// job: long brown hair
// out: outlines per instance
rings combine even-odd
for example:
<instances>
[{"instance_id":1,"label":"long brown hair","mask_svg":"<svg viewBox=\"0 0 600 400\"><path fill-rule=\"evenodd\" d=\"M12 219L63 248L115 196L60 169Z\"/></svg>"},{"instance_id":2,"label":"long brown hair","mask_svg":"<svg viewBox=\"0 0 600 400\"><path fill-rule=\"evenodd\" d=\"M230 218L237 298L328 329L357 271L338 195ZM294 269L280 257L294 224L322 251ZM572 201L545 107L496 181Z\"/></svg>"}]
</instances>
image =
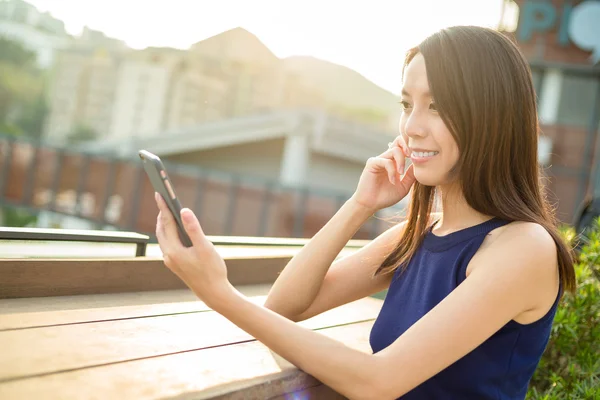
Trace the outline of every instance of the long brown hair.
<instances>
[{"instance_id":1,"label":"long brown hair","mask_svg":"<svg viewBox=\"0 0 600 400\"><path fill-rule=\"evenodd\" d=\"M541 168L538 163L537 150L539 130L535 92L528 64L517 46L501 33L484 27L464 26L444 29L432 35L407 53L403 71L417 53L421 53L425 60L429 86L440 116L453 136L459 148L460 157L453 170L460 184L467 203L478 212L511 221L537 222L550 233L556 243L562 289L573 291L575 287L574 254L559 233L553 209L546 198ZM398 268L405 268L421 243L428 228L435 197L435 188L416 182L413 187L406 224L398 244L376 271L375 275L393 273Z\"/></svg>"}]
</instances>

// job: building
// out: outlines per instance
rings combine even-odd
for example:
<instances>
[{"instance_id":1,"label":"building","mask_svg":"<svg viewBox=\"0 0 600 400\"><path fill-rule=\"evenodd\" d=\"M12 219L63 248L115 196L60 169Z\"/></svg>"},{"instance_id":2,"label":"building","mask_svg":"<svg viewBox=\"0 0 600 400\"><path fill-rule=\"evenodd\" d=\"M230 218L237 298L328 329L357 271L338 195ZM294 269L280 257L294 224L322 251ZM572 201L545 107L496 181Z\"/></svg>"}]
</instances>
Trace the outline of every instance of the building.
<instances>
[{"instance_id":1,"label":"building","mask_svg":"<svg viewBox=\"0 0 600 400\"><path fill-rule=\"evenodd\" d=\"M134 159L139 149L145 149L157 155L166 162L201 167L210 175L233 178L250 185L252 181L270 181L291 189L307 189L332 195L352 195L367 159L386 150L388 142L392 141L395 135L334 117L322 111L294 110L290 111L278 111L206 123L189 128L163 132L157 135L123 139L118 142L91 143L82 147L90 151L105 152L115 152L124 157Z\"/></svg>"},{"instance_id":2,"label":"building","mask_svg":"<svg viewBox=\"0 0 600 400\"><path fill-rule=\"evenodd\" d=\"M90 138L109 130L112 117L112 108L116 83L116 75L121 54L128 49L122 41L107 37L103 33L85 27L81 35L73 37L67 33L63 22L46 12L42 13L34 6L22 0L0 0L0 35L19 42L37 55L38 67L49 70L51 75L48 99L51 111L45 122L44 135L60 141L70 140L74 135Z\"/></svg>"},{"instance_id":3,"label":"building","mask_svg":"<svg viewBox=\"0 0 600 400\"><path fill-rule=\"evenodd\" d=\"M115 92L111 123L109 130L102 133L102 140L110 140L148 136L155 134L163 129L166 112L170 98L173 75L181 62L183 52L175 49L158 49L150 48L142 51L132 52L125 57L118 67L117 78L114 84Z\"/></svg>"},{"instance_id":4,"label":"building","mask_svg":"<svg viewBox=\"0 0 600 400\"><path fill-rule=\"evenodd\" d=\"M72 140L76 136L87 131L88 138L97 137L109 131L113 115L113 105L117 81L117 72L122 57L116 54L90 48L72 48L57 53L54 65L48 99L51 111L46 121L45 130L46 136L58 141Z\"/></svg>"},{"instance_id":5,"label":"building","mask_svg":"<svg viewBox=\"0 0 600 400\"><path fill-rule=\"evenodd\" d=\"M48 13L42 13L38 11L36 7L22 0L0 0L0 35L10 38L19 42L26 48L36 54L38 65L42 68L48 68L53 65L55 52L68 47L72 40L71 36L66 33L63 22L53 17Z\"/></svg>"},{"instance_id":6,"label":"building","mask_svg":"<svg viewBox=\"0 0 600 400\"><path fill-rule=\"evenodd\" d=\"M529 61L538 97L538 108L541 126L541 134L548 142L548 172L552 199L558 203L558 216L563 222L572 223L576 213L586 198L595 193L600 196L600 136L598 123L600 116L600 41L600 1L543 1L519 0L514 2L519 6L519 20L516 32L512 35Z\"/></svg>"},{"instance_id":7,"label":"building","mask_svg":"<svg viewBox=\"0 0 600 400\"><path fill-rule=\"evenodd\" d=\"M45 131L49 138L61 141L72 135L74 130L91 129L103 141L118 141L125 138L147 137L212 121L250 115L276 109L290 109L300 107L328 109L330 105L320 89L303 78L299 73L292 71L252 34L241 28L236 28L199 42L186 51L167 48L148 48L140 51L124 50L120 42L88 30L73 42L73 47L60 52L56 60L50 99L51 114Z\"/></svg>"},{"instance_id":8,"label":"building","mask_svg":"<svg viewBox=\"0 0 600 400\"><path fill-rule=\"evenodd\" d=\"M149 48L138 51L117 52L108 50L98 53L86 48L75 48L62 52L56 66L56 78L47 133L50 138L64 141L82 126L94 130L98 139L82 146L93 151L116 152L133 156L140 147L152 151L170 162L193 165L250 180L254 177L280 183L288 187L322 190L346 195L354 190L367 158L386 150L396 131L352 122L351 115L339 120L331 111L358 109L360 104L351 102L351 98L361 97L373 84L347 68L328 64L316 59L308 61L317 73L323 68L330 77L340 71L359 83L355 92L346 90L347 105L331 100L324 91L325 83L317 84L301 72L305 69L296 64L307 60L292 60L296 67L278 58L251 33L241 28L236 28L196 43L188 51L165 48ZM380 104L396 105L395 96L376 86L369 98L378 98Z\"/></svg>"},{"instance_id":9,"label":"building","mask_svg":"<svg viewBox=\"0 0 600 400\"><path fill-rule=\"evenodd\" d=\"M228 98L229 84L227 80L219 74L212 73L205 68L206 63L201 60L195 60L187 56L175 69L172 76L167 110L162 128L168 130L191 127L204 122L226 118L228 106L227 102Z\"/></svg>"},{"instance_id":10,"label":"building","mask_svg":"<svg viewBox=\"0 0 600 400\"><path fill-rule=\"evenodd\" d=\"M114 52L120 52L127 51L128 48L124 41L106 36L103 32L91 29L85 25L80 35L75 37L72 44L74 47L83 48L102 49Z\"/></svg>"}]
</instances>

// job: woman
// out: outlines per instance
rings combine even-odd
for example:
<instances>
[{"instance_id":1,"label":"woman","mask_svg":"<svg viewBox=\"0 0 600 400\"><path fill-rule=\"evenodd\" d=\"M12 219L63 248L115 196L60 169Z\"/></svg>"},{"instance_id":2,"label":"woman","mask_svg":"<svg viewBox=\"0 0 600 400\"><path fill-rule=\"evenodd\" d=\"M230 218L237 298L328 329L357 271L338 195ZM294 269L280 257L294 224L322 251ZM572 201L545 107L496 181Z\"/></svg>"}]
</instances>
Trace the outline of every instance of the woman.
<instances>
[{"instance_id":1,"label":"woman","mask_svg":"<svg viewBox=\"0 0 600 400\"><path fill-rule=\"evenodd\" d=\"M408 53L403 73L401 134L382 155L369 159L353 196L286 267L271 290L264 308L248 301L227 282L225 263L205 236L191 210L181 212L194 247L186 250L180 243L171 217L160 197L157 233L166 263L204 302L286 359L350 399L522 399L547 342L560 294L575 287L572 252L561 239L542 188L537 160L538 127L535 95L528 66L517 47L501 33L481 27L454 27L437 32ZM386 289L390 288L370 337L373 354L366 354L294 324L332 308ZM389 229L356 253L334 262L336 256L358 229L376 211L399 202L412 189L408 220ZM435 196L441 198L441 214L431 213ZM405 172L405 156L413 161Z\"/></svg>"}]
</instances>

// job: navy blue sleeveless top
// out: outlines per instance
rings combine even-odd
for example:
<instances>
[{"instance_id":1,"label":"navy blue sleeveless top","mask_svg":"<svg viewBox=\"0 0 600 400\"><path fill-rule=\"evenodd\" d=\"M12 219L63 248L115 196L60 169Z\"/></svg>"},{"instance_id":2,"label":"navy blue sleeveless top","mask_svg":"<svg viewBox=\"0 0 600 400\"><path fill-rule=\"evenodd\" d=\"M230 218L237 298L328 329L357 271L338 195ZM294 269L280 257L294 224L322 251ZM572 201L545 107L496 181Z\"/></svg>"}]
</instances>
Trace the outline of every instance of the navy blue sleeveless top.
<instances>
[{"instance_id":1,"label":"navy blue sleeveless top","mask_svg":"<svg viewBox=\"0 0 600 400\"><path fill-rule=\"evenodd\" d=\"M512 320L474 350L403 396L401 400L425 399L525 399L529 382L547 345L559 297L558 295L555 303L545 316L533 323L524 325ZM370 336L371 349L376 353L387 347L466 279L466 270L469 262L481 245L486 235L494 229L509 223L497 217L480 224L443 236L434 235L429 228L421 245L402 274L399 269L395 272L381 310L373 326Z\"/></svg>"}]
</instances>

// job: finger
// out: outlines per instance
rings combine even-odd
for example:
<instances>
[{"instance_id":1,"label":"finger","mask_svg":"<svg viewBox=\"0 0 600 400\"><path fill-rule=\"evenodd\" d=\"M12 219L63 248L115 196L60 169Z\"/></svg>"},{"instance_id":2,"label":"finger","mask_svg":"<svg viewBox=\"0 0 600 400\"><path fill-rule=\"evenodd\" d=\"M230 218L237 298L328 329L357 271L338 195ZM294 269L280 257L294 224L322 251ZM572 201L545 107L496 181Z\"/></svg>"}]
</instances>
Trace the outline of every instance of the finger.
<instances>
[{"instance_id":1,"label":"finger","mask_svg":"<svg viewBox=\"0 0 600 400\"><path fill-rule=\"evenodd\" d=\"M377 156L377 157L386 158L392 158L392 149L397 146L394 146L387 149L387 150Z\"/></svg>"},{"instance_id":2,"label":"finger","mask_svg":"<svg viewBox=\"0 0 600 400\"><path fill-rule=\"evenodd\" d=\"M392 159L394 158L393 153L393 149L398 149L398 147L396 146L390 148L376 157L377 158Z\"/></svg>"},{"instance_id":3,"label":"finger","mask_svg":"<svg viewBox=\"0 0 600 400\"><path fill-rule=\"evenodd\" d=\"M392 143L393 143L393 147L399 147L402 151L405 157L409 157L410 156L409 152L408 147L404 138L403 135L400 135L396 137Z\"/></svg>"},{"instance_id":4,"label":"finger","mask_svg":"<svg viewBox=\"0 0 600 400\"><path fill-rule=\"evenodd\" d=\"M166 216L165 213L161 211L157 216L156 231L156 236L160 244L170 247L174 245L178 239L177 232L176 227L175 229L174 224L167 220L172 217L169 212Z\"/></svg>"},{"instance_id":5,"label":"finger","mask_svg":"<svg viewBox=\"0 0 600 400\"><path fill-rule=\"evenodd\" d=\"M410 157L410 151L407 145L403 135L400 135L395 138L393 142L391 142L388 151L393 149L396 148L400 148L405 157Z\"/></svg>"},{"instance_id":6,"label":"finger","mask_svg":"<svg viewBox=\"0 0 600 400\"><path fill-rule=\"evenodd\" d=\"M169 243L169 240L165 234L164 229L162 226L160 212L157 218L156 235L158 242L159 248L164 258L169 254L169 249L172 248L172 244Z\"/></svg>"},{"instance_id":7,"label":"finger","mask_svg":"<svg viewBox=\"0 0 600 400\"><path fill-rule=\"evenodd\" d=\"M160 222L160 213L159 211L159 215L157 218L156 230L155 232L159 247L162 253L164 254L166 250L166 239L164 234L164 230Z\"/></svg>"},{"instance_id":8,"label":"finger","mask_svg":"<svg viewBox=\"0 0 600 400\"><path fill-rule=\"evenodd\" d=\"M402 178L400 182L400 186L408 193L408 192L413 184L415 183L416 179L414 173L414 166L411 164L407 169L406 174Z\"/></svg>"},{"instance_id":9,"label":"finger","mask_svg":"<svg viewBox=\"0 0 600 400\"><path fill-rule=\"evenodd\" d=\"M157 205L159 209L159 213L157 217L157 238L161 237L165 241L172 242L176 240L174 238L179 240L174 218L171 212L166 203L160 194L155 193L155 198Z\"/></svg>"},{"instance_id":10,"label":"finger","mask_svg":"<svg viewBox=\"0 0 600 400\"><path fill-rule=\"evenodd\" d=\"M392 159L377 157L373 157L368 160L370 165L375 171L380 170L384 170L387 172L388 178L391 184L395 185L395 175L396 175L394 167L394 162Z\"/></svg>"},{"instance_id":11,"label":"finger","mask_svg":"<svg viewBox=\"0 0 600 400\"><path fill-rule=\"evenodd\" d=\"M404 172L405 162L405 157L403 152L400 147L393 147L391 150L393 158L395 162L398 174L401 176Z\"/></svg>"},{"instance_id":12,"label":"finger","mask_svg":"<svg viewBox=\"0 0 600 400\"><path fill-rule=\"evenodd\" d=\"M395 171L399 174L398 180L404 172L406 164L406 158L403 151L397 142L387 150L387 151L383 153L378 157L394 160L395 167ZM394 172L394 182L396 178L396 172Z\"/></svg>"},{"instance_id":13,"label":"finger","mask_svg":"<svg viewBox=\"0 0 600 400\"><path fill-rule=\"evenodd\" d=\"M403 150L405 157L410 157L410 150L403 135L399 135L397 139L396 139L399 146Z\"/></svg>"},{"instance_id":14,"label":"finger","mask_svg":"<svg viewBox=\"0 0 600 400\"><path fill-rule=\"evenodd\" d=\"M195 246L204 246L207 241L206 237L196 216L189 208L184 208L181 212L181 217L186 231L194 247Z\"/></svg>"},{"instance_id":15,"label":"finger","mask_svg":"<svg viewBox=\"0 0 600 400\"><path fill-rule=\"evenodd\" d=\"M411 159L411 151L407 144L406 139L404 135L399 135L397 139L397 141L404 154L404 169L403 173L405 173L410 165L412 164Z\"/></svg>"},{"instance_id":16,"label":"finger","mask_svg":"<svg viewBox=\"0 0 600 400\"><path fill-rule=\"evenodd\" d=\"M163 211L163 210L168 208L162 196L157 192L154 193L156 203L158 208L159 208L159 211Z\"/></svg>"}]
</instances>

